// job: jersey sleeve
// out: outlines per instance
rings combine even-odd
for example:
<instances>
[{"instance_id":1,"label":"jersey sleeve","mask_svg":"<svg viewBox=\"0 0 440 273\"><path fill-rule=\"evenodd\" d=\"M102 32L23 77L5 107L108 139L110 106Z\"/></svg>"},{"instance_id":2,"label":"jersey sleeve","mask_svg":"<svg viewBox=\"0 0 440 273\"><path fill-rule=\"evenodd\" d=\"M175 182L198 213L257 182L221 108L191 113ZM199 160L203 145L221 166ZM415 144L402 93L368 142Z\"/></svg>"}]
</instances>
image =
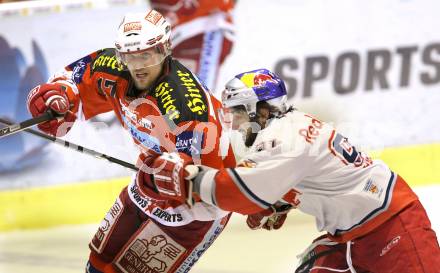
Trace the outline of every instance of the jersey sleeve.
<instances>
[{"instance_id":1,"label":"jersey sleeve","mask_svg":"<svg viewBox=\"0 0 440 273\"><path fill-rule=\"evenodd\" d=\"M203 201L209 203L227 211L232 211L244 214L253 214L264 210L268 208L273 204L280 200L295 186L296 182L301 180L305 175L304 159L300 157L293 157L288 154L282 154L268 157L267 159L258 163L251 161L245 161L235 168L226 168L218 170L209 169L203 171L195 180L194 190L198 193Z\"/></svg>"},{"instance_id":2,"label":"jersey sleeve","mask_svg":"<svg viewBox=\"0 0 440 273\"><path fill-rule=\"evenodd\" d=\"M112 87L106 82L99 82L99 78L96 73L92 73L92 69L99 55L104 50L100 50L90 54L72 63L56 74L48 81L53 82L58 82L69 86L67 93L69 99L74 105L73 109L76 113L80 108L86 119L92 118L92 117L102 113L108 112L112 110L112 106L107 99L105 93L100 88L100 83L105 90Z\"/></svg>"}]
</instances>

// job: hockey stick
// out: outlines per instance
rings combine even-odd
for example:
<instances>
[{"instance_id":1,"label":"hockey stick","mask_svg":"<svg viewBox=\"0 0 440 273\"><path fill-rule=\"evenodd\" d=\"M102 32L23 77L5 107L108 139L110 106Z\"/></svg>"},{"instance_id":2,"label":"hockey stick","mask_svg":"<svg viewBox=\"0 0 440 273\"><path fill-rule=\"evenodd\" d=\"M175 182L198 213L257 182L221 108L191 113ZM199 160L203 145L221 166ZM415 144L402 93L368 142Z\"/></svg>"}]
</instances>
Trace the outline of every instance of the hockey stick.
<instances>
[{"instance_id":1,"label":"hockey stick","mask_svg":"<svg viewBox=\"0 0 440 273\"><path fill-rule=\"evenodd\" d=\"M16 124L10 123L8 124L9 126L0 129L0 138L13 134L17 133L33 126L50 120L54 118L54 114L50 111L49 111L37 117L26 120L22 122Z\"/></svg>"},{"instance_id":2,"label":"hockey stick","mask_svg":"<svg viewBox=\"0 0 440 273\"><path fill-rule=\"evenodd\" d=\"M115 163L138 172L138 168L134 165L130 163L124 161L98 152L79 145L77 145L71 142L63 140L59 138L28 128L24 128L20 130L24 130L26 132L45 139L53 142L76 151L90 155L100 159L104 159L110 162ZM7 125L13 125L13 123L0 117L0 122ZM5 129L9 127L3 128Z\"/></svg>"},{"instance_id":3,"label":"hockey stick","mask_svg":"<svg viewBox=\"0 0 440 273\"><path fill-rule=\"evenodd\" d=\"M115 158L105 154L100 153L91 149L81 146L41 132L28 128L24 128L18 131L23 131L45 139L53 142L76 151L90 155L95 157L99 159L104 159L112 163L116 163L117 164L135 171L139 171L139 169L134 165L125 161ZM196 177L199 172L199 168L194 165L189 165L184 168L188 173L187 180L190 180ZM0 122L7 125L12 125L13 123L0 117ZM191 194L187 197L187 202L191 207L193 203ZM191 182L189 185L189 192L192 192L193 183Z\"/></svg>"},{"instance_id":4,"label":"hockey stick","mask_svg":"<svg viewBox=\"0 0 440 273\"><path fill-rule=\"evenodd\" d=\"M76 151L90 155L95 157L99 159L104 159L112 163L115 163L135 171L139 170L135 165L108 155L100 153L91 149L78 145L44 133L28 128L24 128L20 131L24 130L26 132L45 139L53 142ZM188 165L185 169L189 174L186 178L189 180L193 178L197 175L199 171L197 166L192 165ZM0 122L7 125L13 125L13 123L0 117Z\"/></svg>"}]
</instances>

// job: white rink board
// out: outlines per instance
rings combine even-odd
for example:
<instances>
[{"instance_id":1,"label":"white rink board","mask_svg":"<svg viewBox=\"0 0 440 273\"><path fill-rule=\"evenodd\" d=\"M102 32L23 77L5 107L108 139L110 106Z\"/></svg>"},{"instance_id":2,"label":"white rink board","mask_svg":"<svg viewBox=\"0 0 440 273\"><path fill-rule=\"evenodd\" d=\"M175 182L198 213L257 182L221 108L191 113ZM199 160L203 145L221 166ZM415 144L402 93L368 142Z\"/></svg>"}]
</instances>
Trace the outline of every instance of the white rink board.
<instances>
[{"instance_id":1,"label":"white rink board","mask_svg":"<svg viewBox=\"0 0 440 273\"><path fill-rule=\"evenodd\" d=\"M218 89L234 74L247 70L264 67L277 71L285 78L293 103L301 110L308 111L327 121L335 122L337 127L349 137L352 143L364 149L379 149L390 146L440 142L440 114L438 107L440 100L440 50L438 34L439 18L435 11L440 10L440 2L435 0L418 0L364 1L346 0L334 2L319 0L277 0L268 2L263 0L244 0L238 2L234 13L237 30L235 46L221 72ZM97 9L4 18L0 20L1 35L6 38L11 47L20 48L28 60L32 60L31 42L35 41L43 50L50 74L74 60L99 48L112 46L115 30L123 14L130 10L144 10L145 4L140 6L118 6L112 9ZM36 184L68 182L127 175L127 171L117 166L110 167L104 162L50 145L47 149L48 157L37 167L19 174L8 174L1 177L2 187L9 187L8 182L13 181L13 187L24 187ZM128 135L122 133L116 124L110 129L104 124L87 125L77 124L67 138L77 143L112 155L133 162L136 157L136 150L130 143ZM73 172L71 168L84 168L84 172ZM346 87L345 91L335 92L335 87ZM38 181L34 177L45 178Z\"/></svg>"},{"instance_id":2,"label":"white rink board","mask_svg":"<svg viewBox=\"0 0 440 273\"><path fill-rule=\"evenodd\" d=\"M297 263L296 256L304 250L319 233L317 232L312 218L292 210L282 229L269 232L265 230L253 231L247 228L244 217L236 214L233 215L227 228L196 264L190 273L292 273ZM17 231L0 234L0 273L29 273L66 273L83 272L85 264L88 258L88 249L87 244L97 228L97 225L72 226L32 231ZM438 237L440 230L440 218L436 211L439 205L434 196L440 195L440 186L415 188L427 211Z\"/></svg>"}]
</instances>

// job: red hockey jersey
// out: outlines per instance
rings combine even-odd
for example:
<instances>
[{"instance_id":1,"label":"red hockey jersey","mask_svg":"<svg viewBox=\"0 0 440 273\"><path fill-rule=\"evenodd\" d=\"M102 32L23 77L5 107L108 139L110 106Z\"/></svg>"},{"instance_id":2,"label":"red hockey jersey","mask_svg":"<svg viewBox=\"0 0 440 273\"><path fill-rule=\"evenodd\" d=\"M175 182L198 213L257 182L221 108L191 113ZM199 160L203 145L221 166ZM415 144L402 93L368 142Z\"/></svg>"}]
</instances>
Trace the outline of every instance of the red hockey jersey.
<instances>
[{"instance_id":1,"label":"red hockey jersey","mask_svg":"<svg viewBox=\"0 0 440 273\"><path fill-rule=\"evenodd\" d=\"M235 160L230 146L221 147L222 130L218 117L217 109L221 108L221 103L209 93L197 77L176 60L170 57L165 60L164 70L162 74L149 90L137 90L131 79L130 73L117 62L114 49L103 49L86 56L67 66L63 72L55 76L51 81L61 81L70 86L67 92L75 112L82 111L87 120L101 113L113 111L121 123L130 133L134 141L143 153L182 152L192 156L194 162L217 168L235 166ZM186 211L173 202L160 200L159 196L153 192L140 185L138 179L134 179L129 188L130 198L142 209L153 218L165 224L174 225L182 225L195 220L213 220L224 216L225 212L204 206L199 210ZM168 210L167 215L180 214L184 213L182 217L173 217L181 221L169 221L168 217L161 217L154 210Z\"/></svg>"}]
</instances>

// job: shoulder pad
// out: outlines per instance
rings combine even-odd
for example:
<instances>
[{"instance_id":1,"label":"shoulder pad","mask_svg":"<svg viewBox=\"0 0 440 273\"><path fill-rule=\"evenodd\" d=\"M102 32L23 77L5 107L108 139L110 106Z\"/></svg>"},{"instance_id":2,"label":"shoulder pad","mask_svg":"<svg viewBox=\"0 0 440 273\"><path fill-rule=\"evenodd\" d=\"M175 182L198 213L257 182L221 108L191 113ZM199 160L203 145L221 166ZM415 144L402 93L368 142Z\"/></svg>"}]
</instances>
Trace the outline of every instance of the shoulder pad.
<instances>
[{"instance_id":1,"label":"shoulder pad","mask_svg":"<svg viewBox=\"0 0 440 273\"><path fill-rule=\"evenodd\" d=\"M177 124L186 121L196 121L207 122L209 113L209 104L204 90L195 76L185 67L176 60L171 60L169 73L157 84L153 90L152 94L157 100L158 107L160 108L162 114Z\"/></svg>"},{"instance_id":2,"label":"shoulder pad","mask_svg":"<svg viewBox=\"0 0 440 273\"><path fill-rule=\"evenodd\" d=\"M128 79L128 73L124 69L122 65L118 63L116 57L114 48L108 48L97 51L97 55L94 59L91 64L91 74L98 72L102 72L107 73L112 75L121 76Z\"/></svg>"}]
</instances>

